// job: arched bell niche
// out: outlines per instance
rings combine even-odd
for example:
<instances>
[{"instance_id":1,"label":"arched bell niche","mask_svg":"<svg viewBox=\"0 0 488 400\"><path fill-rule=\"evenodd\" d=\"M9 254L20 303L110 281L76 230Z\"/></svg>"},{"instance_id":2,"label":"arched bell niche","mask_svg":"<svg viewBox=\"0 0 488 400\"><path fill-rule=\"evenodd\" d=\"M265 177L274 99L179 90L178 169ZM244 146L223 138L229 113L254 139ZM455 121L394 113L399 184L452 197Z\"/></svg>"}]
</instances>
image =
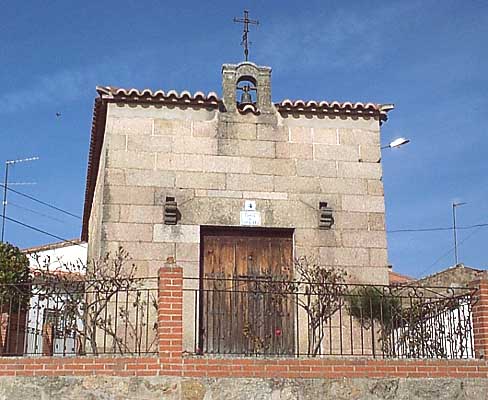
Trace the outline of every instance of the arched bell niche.
<instances>
[{"instance_id":1,"label":"arched bell niche","mask_svg":"<svg viewBox=\"0 0 488 400\"><path fill-rule=\"evenodd\" d=\"M250 101L260 113L267 113L274 112L271 101L271 67L259 66L250 62L244 62L239 64L224 64L222 69L223 91L223 101L227 112L235 112L244 105L251 103L246 103L241 106L243 100L246 102Z\"/></svg>"},{"instance_id":2,"label":"arched bell niche","mask_svg":"<svg viewBox=\"0 0 488 400\"><path fill-rule=\"evenodd\" d=\"M246 75L241 77L237 80L236 89L236 93L237 107L242 108L246 105L257 105L257 84L256 80L251 76Z\"/></svg>"}]
</instances>

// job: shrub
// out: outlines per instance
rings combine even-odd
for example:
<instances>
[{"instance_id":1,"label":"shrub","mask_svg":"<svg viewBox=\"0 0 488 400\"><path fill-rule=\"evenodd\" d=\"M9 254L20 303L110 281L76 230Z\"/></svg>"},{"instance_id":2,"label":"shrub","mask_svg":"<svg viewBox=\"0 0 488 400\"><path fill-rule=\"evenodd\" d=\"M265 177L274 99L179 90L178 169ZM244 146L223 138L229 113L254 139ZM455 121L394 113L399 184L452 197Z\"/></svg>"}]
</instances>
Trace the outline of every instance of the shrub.
<instances>
[{"instance_id":1,"label":"shrub","mask_svg":"<svg viewBox=\"0 0 488 400\"><path fill-rule=\"evenodd\" d=\"M401 303L400 298L394 296L388 292L384 292L381 287L369 286L362 286L354 289L346 296L349 306L349 311L352 316L358 319L362 325L368 327L374 321L378 322L385 328L389 328L393 326L395 320L401 313Z\"/></svg>"},{"instance_id":2,"label":"shrub","mask_svg":"<svg viewBox=\"0 0 488 400\"><path fill-rule=\"evenodd\" d=\"M15 306L25 303L28 299L30 294L30 281L29 260L25 254L17 247L8 243L0 243L0 304Z\"/></svg>"}]
</instances>

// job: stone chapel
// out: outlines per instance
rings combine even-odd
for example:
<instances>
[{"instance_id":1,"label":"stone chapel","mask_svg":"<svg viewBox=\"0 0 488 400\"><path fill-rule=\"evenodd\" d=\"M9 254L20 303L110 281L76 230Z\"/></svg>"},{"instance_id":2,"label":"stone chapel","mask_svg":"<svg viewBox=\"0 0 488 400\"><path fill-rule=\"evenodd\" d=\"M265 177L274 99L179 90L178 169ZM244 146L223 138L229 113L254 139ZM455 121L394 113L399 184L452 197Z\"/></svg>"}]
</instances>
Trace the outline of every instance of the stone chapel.
<instances>
[{"instance_id":1,"label":"stone chapel","mask_svg":"<svg viewBox=\"0 0 488 400\"><path fill-rule=\"evenodd\" d=\"M272 101L271 68L248 62L237 63L222 66L222 94L200 92L126 89L113 87L97 87L98 97L95 102L88 164L82 235L89 245L89 258L96 258L121 246L128 251L142 276L156 276L158 268L171 256L182 268L186 277L227 277L258 278L272 275L287 277L293 274L293 258L305 255L323 264L347 270L349 282L388 284L388 267L380 145L380 128L392 106L371 103L298 100Z\"/></svg>"}]
</instances>

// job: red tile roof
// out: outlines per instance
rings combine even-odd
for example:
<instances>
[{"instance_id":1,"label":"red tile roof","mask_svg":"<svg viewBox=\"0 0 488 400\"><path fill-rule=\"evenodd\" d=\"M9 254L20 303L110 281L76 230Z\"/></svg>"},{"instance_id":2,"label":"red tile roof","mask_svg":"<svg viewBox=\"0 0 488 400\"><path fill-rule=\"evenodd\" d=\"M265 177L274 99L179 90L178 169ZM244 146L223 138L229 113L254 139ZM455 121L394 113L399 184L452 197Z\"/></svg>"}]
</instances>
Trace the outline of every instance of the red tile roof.
<instances>
[{"instance_id":1,"label":"red tile roof","mask_svg":"<svg viewBox=\"0 0 488 400\"><path fill-rule=\"evenodd\" d=\"M162 90L153 91L150 89L139 90L134 88L127 89L108 86L97 86L96 90L101 97L106 100L113 100L125 102L156 102L160 103L196 105L217 107L220 101L218 96L216 93L212 92L205 94L199 91L192 94L188 91L179 92L172 90L165 92Z\"/></svg>"},{"instance_id":2,"label":"red tile roof","mask_svg":"<svg viewBox=\"0 0 488 400\"><path fill-rule=\"evenodd\" d=\"M206 94L200 91L193 93L186 91L178 92L174 90L167 91L146 89L141 90L134 88L125 89L111 86L97 86L96 90L100 97L109 101L174 104L196 105L217 108L222 101L215 92L210 92ZM387 112L393 108L393 105L385 105L372 103L352 102L325 101L303 100L294 100L287 99L275 104L275 106L279 112L292 112L297 113L304 112L311 113L344 114L368 116L378 116L381 122L387 120ZM255 105L249 104L238 110L245 114L250 112L257 115L259 112Z\"/></svg>"},{"instance_id":3,"label":"red tile roof","mask_svg":"<svg viewBox=\"0 0 488 400\"><path fill-rule=\"evenodd\" d=\"M389 283L394 285L396 284L400 284L410 282L414 280L415 279L405 275L403 275L398 273L390 270L389 273Z\"/></svg>"},{"instance_id":4,"label":"red tile roof","mask_svg":"<svg viewBox=\"0 0 488 400\"><path fill-rule=\"evenodd\" d=\"M281 112L287 111L292 112L307 112L333 114L345 114L369 116L378 116L381 122L387 120L387 112L393 109L394 105L384 105L380 104L356 102L357 103L335 101L331 102L323 101L316 101L294 100L287 99L275 104L276 108Z\"/></svg>"}]
</instances>

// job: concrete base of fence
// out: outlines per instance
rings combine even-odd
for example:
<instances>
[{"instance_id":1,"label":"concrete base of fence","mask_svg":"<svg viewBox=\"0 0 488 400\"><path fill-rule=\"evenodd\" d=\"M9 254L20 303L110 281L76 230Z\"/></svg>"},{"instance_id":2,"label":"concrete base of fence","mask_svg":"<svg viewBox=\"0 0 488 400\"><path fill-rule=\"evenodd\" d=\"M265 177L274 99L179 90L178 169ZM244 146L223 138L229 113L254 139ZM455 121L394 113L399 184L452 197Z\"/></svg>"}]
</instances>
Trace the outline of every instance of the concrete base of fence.
<instances>
[{"instance_id":1,"label":"concrete base of fence","mask_svg":"<svg viewBox=\"0 0 488 400\"><path fill-rule=\"evenodd\" d=\"M0 399L18 400L33 399L56 399L75 400L96 399L113 400L136 399L146 400L159 399L214 400L220 399L233 400L256 399L287 400L327 399L340 400L360 399L375 400L394 399L398 400L465 399L484 399L488 390L488 379L405 379L401 378L387 379L295 379L239 379L221 378L191 379L164 377L114 377L92 376L88 377L36 377L32 378L8 377L0 378Z\"/></svg>"}]
</instances>

